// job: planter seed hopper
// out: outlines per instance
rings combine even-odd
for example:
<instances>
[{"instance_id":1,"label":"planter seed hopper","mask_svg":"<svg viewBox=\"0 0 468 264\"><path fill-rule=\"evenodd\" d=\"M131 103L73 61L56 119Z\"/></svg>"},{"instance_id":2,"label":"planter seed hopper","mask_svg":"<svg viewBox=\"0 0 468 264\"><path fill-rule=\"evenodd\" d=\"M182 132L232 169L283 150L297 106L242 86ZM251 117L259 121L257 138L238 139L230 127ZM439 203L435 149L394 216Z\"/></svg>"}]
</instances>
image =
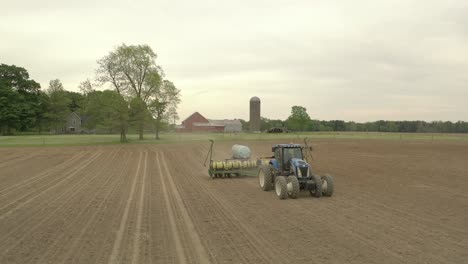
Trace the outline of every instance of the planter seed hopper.
<instances>
[{"instance_id":1,"label":"planter seed hopper","mask_svg":"<svg viewBox=\"0 0 468 264\"><path fill-rule=\"evenodd\" d=\"M211 178L229 178L233 176L256 176L257 170L257 165L256 161L250 159L251 153L250 149L246 146L236 144L232 148L232 158L226 159L223 161L214 161L212 158L214 142L213 140L210 140L211 144L209 151L205 160L204 164L205 168L209 157L209 166L208 173Z\"/></svg>"}]
</instances>

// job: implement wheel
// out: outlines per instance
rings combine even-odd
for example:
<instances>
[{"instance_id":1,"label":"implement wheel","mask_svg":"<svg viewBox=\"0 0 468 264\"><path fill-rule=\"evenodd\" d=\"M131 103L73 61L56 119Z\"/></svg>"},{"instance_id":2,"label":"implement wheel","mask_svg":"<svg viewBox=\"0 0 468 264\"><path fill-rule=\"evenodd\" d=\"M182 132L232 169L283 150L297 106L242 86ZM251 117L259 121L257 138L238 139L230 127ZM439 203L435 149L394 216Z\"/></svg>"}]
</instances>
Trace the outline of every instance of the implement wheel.
<instances>
[{"instance_id":1,"label":"implement wheel","mask_svg":"<svg viewBox=\"0 0 468 264\"><path fill-rule=\"evenodd\" d=\"M318 198L322 196L322 181L320 176L316 175L312 176L314 183L313 187L309 190L310 194L314 197Z\"/></svg>"},{"instance_id":2,"label":"implement wheel","mask_svg":"<svg viewBox=\"0 0 468 264\"><path fill-rule=\"evenodd\" d=\"M299 182L296 176L288 176L287 179L287 186L288 194L290 198L295 199L298 197L300 191L300 187Z\"/></svg>"},{"instance_id":3,"label":"implement wheel","mask_svg":"<svg viewBox=\"0 0 468 264\"><path fill-rule=\"evenodd\" d=\"M330 175L326 175L321 177L322 183L322 193L324 196L331 197L334 191L334 180L332 176Z\"/></svg>"},{"instance_id":4,"label":"implement wheel","mask_svg":"<svg viewBox=\"0 0 468 264\"><path fill-rule=\"evenodd\" d=\"M288 197L288 193L287 182L286 177L282 176L277 176L275 180L275 191L279 199L285 199Z\"/></svg>"},{"instance_id":5,"label":"implement wheel","mask_svg":"<svg viewBox=\"0 0 468 264\"><path fill-rule=\"evenodd\" d=\"M271 190L272 186L272 174L271 170L269 166L261 166L259 169L258 174L259 184L262 189L262 190L267 191Z\"/></svg>"}]
</instances>

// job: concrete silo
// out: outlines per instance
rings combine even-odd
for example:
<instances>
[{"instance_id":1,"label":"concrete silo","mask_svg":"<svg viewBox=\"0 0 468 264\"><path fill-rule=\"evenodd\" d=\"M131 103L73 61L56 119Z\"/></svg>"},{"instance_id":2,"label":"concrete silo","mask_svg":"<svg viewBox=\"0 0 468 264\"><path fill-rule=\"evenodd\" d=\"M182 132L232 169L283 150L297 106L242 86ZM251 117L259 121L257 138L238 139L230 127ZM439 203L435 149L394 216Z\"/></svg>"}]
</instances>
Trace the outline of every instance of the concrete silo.
<instances>
[{"instance_id":1,"label":"concrete silo","mask_svg":"<svg viewBox=\"0 0 468 264\"><path fill-rule=\"evenodd\" d=\"M261 102L259 98L255 96L250 99L250 131L253 132L259 132L261 127L261 122L260 117L261 115L260 110Z\"/></svg>"}]
</instances>

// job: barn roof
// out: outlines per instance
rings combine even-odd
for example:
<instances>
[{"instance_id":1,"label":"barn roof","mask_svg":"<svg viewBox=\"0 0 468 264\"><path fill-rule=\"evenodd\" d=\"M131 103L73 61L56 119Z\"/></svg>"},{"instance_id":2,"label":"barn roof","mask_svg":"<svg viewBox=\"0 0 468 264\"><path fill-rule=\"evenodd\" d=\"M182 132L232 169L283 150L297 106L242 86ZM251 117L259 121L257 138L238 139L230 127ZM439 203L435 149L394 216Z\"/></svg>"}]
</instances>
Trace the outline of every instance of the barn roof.
<instances>
[{"instance_id":1,"label":"barn roof","mask_svg":"<svg viewBox=\"0 0 468 264\"><path fill-rule=\"evenodd\" d=\"M207 119L202 115L198 112L194 112L194 113L190 115L190 116L183 120L181 125L186 124L184 123L188 121L195 116L199 116L206 120L206 122L198 120L200 122L193 122L192 126L203 127L222 127L228 125L242 125L242 124L239 119L223 119L219 120L211 119Z\"/></svg>"},{"instance_id":2,"label":"barn roof","mask_svg":"<svg viewBox=\"0 0 468 264\"><path fill-rule=\"evenodd\" d=\"M198 115L206 119L205 117L198 112L195 112L182 121L182 123L188 120L193 117L193 116Z\"/></svg>"},{"instance_id":3,"label":"barn roof","mask_svg":"<svg viewBox=\"0 0 468 264\"><path fill-rule=\"evenodd\" d=\"M72 118L70 117L75 116L79 119L81 119L81 117L78 113L74 112L72 112L68 115L67 119Z\"/></svg>"}]
</instances>

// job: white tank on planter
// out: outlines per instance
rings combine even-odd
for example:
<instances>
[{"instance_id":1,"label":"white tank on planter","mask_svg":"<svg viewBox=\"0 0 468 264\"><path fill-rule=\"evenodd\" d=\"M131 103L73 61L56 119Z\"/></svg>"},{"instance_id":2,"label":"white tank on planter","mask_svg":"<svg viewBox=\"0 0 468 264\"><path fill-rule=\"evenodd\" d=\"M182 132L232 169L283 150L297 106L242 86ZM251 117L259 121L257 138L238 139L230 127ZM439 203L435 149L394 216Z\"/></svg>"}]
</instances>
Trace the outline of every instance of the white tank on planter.
<instances>
[{"instance_id":1,"label":"white tank on planter","mask_svg":"<svg viewBox=\"0 0 468 264\"><path fill-rule=\"evenodd\" d=\"M250 159L251 155L251 150L246 146L236 144L232 146L232 157L235 159Z\"/></svg>"}]
</instances>

